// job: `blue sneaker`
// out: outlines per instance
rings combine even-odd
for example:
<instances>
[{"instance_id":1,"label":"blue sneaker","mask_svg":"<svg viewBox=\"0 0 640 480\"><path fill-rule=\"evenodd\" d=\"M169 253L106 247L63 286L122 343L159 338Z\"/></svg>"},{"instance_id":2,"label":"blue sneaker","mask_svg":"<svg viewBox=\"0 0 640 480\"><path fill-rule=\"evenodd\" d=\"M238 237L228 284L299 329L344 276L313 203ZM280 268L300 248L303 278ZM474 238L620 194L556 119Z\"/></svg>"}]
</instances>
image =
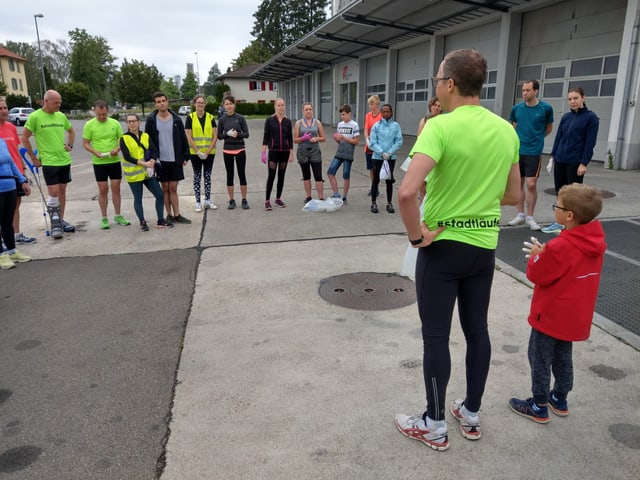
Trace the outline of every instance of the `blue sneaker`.
<instances>
[{"instance_id":1,"label":"blue sneaker","mask_svg":"<svg viewBox=\"0 0 640 480\"><path fill-rule=\"evenodd\" d=\"M541 229L542 233L558 233L564 229L564 226L555 222L550 225Z\"/></svg>"},{"instance_id":2,"label":"blue sneaker","mask_svg":"<svg viewBox=\"0 0 640 480\"><path fill-rule=\"evenodd\" d=\"M528 418L537 423L548 423L550 419L548 414L548 410L546 405L541 406L535 403L531 397L525 400L521 400L516 398L512 398L509 402L509 406L513 412L526 418Z\"/></svg>"},{"instance_id":3,"label":"blue sneaker","mask_svg":"<svg viewBox=\"0 0 640 480\"><path fill-rule=\"evenodd\" d=\"M553 413L558 416L564 417L569 415L568 405L566 399L562 400L558 399L555 395L553 391L549 395L548 401L548 405Z\"/></svg>"}]
</instances>

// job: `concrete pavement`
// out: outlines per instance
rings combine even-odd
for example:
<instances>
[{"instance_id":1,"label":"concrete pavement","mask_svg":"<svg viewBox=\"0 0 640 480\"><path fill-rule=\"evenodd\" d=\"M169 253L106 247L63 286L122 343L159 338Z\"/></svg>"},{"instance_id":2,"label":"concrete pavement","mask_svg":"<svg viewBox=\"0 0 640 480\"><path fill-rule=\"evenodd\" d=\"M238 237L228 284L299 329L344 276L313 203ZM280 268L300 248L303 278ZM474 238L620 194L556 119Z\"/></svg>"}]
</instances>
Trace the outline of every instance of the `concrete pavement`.
<instances>
[{"instance_id":1,"label":"concrete pavement","mask_svg":"<svg viewBox=\"0 0 640 480\"><path fill-rule=\"evenodd\" d=\"M640 467L639 350L594 326L590 340L574 346L575 388L569 398L571 414L568 418L554 417L548 425L537 425L510 412L506 403L511 396L529 396L529 370L526 353L529 330L526 320L532 290L505 267L496 272L490 314L493 351L492 366L481 413L483 437L478 443L461 438L454 419L448 418L451 449L441 454L399 435L392 422L396 412L414 414L424 409L420 324L415 304L394 310L372 311L346 309L326 303L317 293L322 280L339 274L360 272L398 273L407 244L399 214L369 214L368 177L360 150L353 168L349 204L334 213L302 213L303 192L298 165L290 165L283 198L289 207L263 212L265 168L259 161L262 121L249 121L252 136L248 143L249 210L225 210L224 168L219 154L214 167L214 200L221 209L194 214L190 182L180 183L181 211L195 223L165 231L140 232L136 225L100 230L95 186L81 161L74 169L67 216L80 230L58 242L44 237L40 206L34 197L24 202L23 231L39 236L38 244L21 248L36 259L63 257L71 268L80 268L87 256L193 250L201 255L192 275L192 292L186 314L183 349L179 362L165 454L159 464L162 479L408 479L420 475L437 478L567 478L636 478ZM640 172L610 172L594 164L587 175L588 182L617 194L606 202L602 218L640 218ZM464 395L464 340L455 321L452 331L453 369L448 394L450 400ZM551 223L553 196L540 193L537 221ZM123 214L134 220L130 194L123 185ZM323 145L325 168L336 147L332 141ZM550 177L541 176L539 192L552 184ZM502 223L513 217L514 209L505 208ZM146 194L145 210L154 212ZM3 283L13 273L2 271ZM405 156L412 139L406 137Z\"/></svg>"}]
</instances>

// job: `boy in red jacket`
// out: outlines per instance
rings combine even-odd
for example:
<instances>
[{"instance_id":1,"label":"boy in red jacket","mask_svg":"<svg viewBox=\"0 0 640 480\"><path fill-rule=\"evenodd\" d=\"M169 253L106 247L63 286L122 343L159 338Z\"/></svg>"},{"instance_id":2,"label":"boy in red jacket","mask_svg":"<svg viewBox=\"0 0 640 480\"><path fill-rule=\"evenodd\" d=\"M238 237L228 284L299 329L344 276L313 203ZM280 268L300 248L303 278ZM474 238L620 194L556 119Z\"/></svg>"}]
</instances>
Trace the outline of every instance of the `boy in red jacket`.
<instances>
[{"instance_id":1,"label":"boy in red jacket","mask_svg":"<svg viewBox=\"0 0 640 480\"><path fill-rule=\"evenodd\" d=\"M527 278L535 284L528 321L532 328L528 348L528 356L532 374L532 397L525 400L513 398L509 401L509 406L515 413L539 423L549 423L548 407L558 416L568 416L567 394L573 386L572 342L585 340L589 337L603 262L603 258L606 247L604 231L600 222L593 219L602 211L602 198L599 190L593 187L575 183L563 187L559 190L557 203L553 205L556 222L565 226L558 237L543 245L533 238L528 253ZM555 378L553 390L549 391L552 371Z\"/></svg>"}]
</instances>

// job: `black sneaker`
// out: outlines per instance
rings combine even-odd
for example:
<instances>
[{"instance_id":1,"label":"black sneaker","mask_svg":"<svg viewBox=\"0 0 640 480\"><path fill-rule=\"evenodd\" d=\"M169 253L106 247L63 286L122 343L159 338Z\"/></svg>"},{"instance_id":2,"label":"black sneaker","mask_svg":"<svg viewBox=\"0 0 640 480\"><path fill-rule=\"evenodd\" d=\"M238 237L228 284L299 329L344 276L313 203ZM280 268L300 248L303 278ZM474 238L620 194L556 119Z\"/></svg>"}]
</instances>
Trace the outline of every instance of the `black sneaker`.
<instances>
[{"instance_id":1,"label":"black sneaker","mask_svg":"<svg viewBox=\"0 0 640 480\"><path fill-rule=\"evenodd\" d=\"M142 220L141 222L140 220L140 229L143 231L149 231L149 227L146 221Z\"/></svg>"},{"instance_id":2,"label":"black sneaker","mask_svg":"<svg viewBox=\"0 0 640 480\"><path fill-rule=\"evenodd\" d=\"M306 197L304 201L305 206L309 201L313 200L312 199L312 197L310 196L308 197Z\"/></svg>"},{"instance_id":3,"label":"black sneaker","mask_svg":"<svg viewBox=\"0 0 640 480\"><path fill-rule=\"evenodd\" d=\"M169 223L173 223L174 221L174 217L171 215L167 215L166 220Z\"/></svg>"},{"instance_id":4,"label":"black sneaker","mask_svg":"<svg viewBox=\"0 0 640 480\"><path fill-rule=\"evenodd\" d=\"M390 203L389 202L386 206L386 211L389 213L395 213L395 210L392 204Z\"/></svg>"},{"instance_id":5,"label":"black sneaker","mask_svg":"<svg viewBox=\"0 0 640 480\"><path fill-rule=\"evenodd\" d=\"M170 222L165 219L161 219L157 221L157 223L156 228L160 229L173 228L174 224Z\"/></svg>"},{"instance_id":6,"label":"black sneaker","mask_svg":"<svg viewBox=\"0 0 640 480\"><path fill-rule=\"evenodd\" d=\"M250 208L246 199L243 199L241 203L242 209L244 209L246 210Z\"/></svg>"},{"instance_id":7,"label":"black sneaker","mask_svg":"<svg viewBox=\"0 0 640 480\"><path fill-rule=\"evenodd\" d=\"M192 223L191 220L180 214L172 218L175 223L186 224L190 224Z\"/></svg>"},{"instance_id":8,"label":"black sneaker","mask_svg":"<svg viewBox=\"0 0 640 480\"><path fill-rule=\"evenodd\" d=\"M226 207L230 210L235 209L236 205L235 199L234 201L233 199L228 202L228 207Z\"/></svg>"},{"instance_id":9,"label":"black sneaker","mask_svg":"<svg viewBox=\"0 0 640 480\"><path fill-rule=\"evenodd\" d=\"M371 213L377 214L378 212L379 214L379 208L378 210L377 204L373 203L372 205L371 203Z\"/></svg>"},{"instance_id":10,"label":"black sneaker","mask_svg":"<svg viewBox=\"0 0 640 480\"><path fill-rule=\"evenodd\" d=\"M76 231L75 226L69 223L64 220L61 220L62 226L63 231L66 233L72 233Z\"/></svg>"}]
</instances>

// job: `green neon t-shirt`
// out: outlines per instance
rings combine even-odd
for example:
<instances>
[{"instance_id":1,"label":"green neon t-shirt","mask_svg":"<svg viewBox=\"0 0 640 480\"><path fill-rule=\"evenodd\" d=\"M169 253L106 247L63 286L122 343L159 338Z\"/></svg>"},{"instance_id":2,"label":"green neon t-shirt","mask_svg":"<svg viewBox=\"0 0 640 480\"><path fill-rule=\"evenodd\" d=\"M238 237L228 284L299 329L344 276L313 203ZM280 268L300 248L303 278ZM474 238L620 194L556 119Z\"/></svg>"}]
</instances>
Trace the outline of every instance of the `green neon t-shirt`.
<instances>
[{"instance_id":1,"label":"green neon t-shirt","mask_svg":"<svg viewBox=\"0 0 640 480\"><path fill-rule=\"evenodd\" d=\"M90 141L93 147L100 152L110 152L118 147L120 138L123 134L122 128L120 122L112 118L107 118L106 122L101 122L94 118L86 123L83 130L83 139ZM98 165L116 163L120 161L118 155L103 158L92 155L93 163Z\"/></svg>"},{"instance_id":2,"label":"green neon t-shirt","mask_svg":"<svg viewBox=\"0 0 640 480\"><path fill-rule=\"evenodd\" d=\"M39 108L30 114L24 127L32 132L35 137L38 153L38 157L44 166L65 166L71 164L71 156L65 149L65 131L72 128L71 124L66 116L61 112L48 113Z\"/></svg>"},{"instance_id":3,"label":"green neon t-shirt","mask_svg":"<svg viewBox=\"0 0 640 480\"><path fill-rule=\"evenodd\" d=\"M515 131L508 122L481 106L467 105L455 108L452 112L430 118L409 155L419 152L432 158L436 163L429 175L423 220L431 231L443 225L447 227L435 240L453 240L492 250L497 247L500 215L500 203L506 188L509 172L513 164L519 162L519 140Z\"/></svg>"}]
</instances>

